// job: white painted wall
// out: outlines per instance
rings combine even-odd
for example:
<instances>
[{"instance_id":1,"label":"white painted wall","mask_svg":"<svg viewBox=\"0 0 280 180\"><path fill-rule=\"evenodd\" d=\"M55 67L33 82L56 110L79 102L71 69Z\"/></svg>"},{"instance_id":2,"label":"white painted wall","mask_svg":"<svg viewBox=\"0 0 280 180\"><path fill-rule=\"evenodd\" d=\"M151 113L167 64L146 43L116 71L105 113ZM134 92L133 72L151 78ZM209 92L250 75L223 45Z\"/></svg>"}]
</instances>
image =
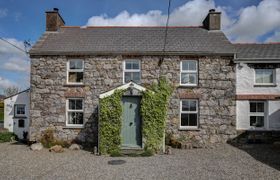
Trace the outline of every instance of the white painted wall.
<instances>
[{"instance_id":1,"label":"white painted wall","mask_svg":"<svg viewBox=\"0 0 280 180\"><path fill-rule=\"evenodd\" d=\"M246 63L239 63L241 64L236 64L236 93L239 94L273 94L280 93L280 70L278 67L276 70L276 87L254 87L254 83L255 81L254 76L255 78L255 73L254 69L249 67Z\"/></svg>"},{"instance_id":2,"label":"white painted wall","mask_svg":"<svg viewBox=\"0 0 280 180\"><path fill-rule=\"evenodd\" d=\"M30 103L30 92L28 91L26 91L11 97L4 100L4 128L8 129L9 131L10 132L14 132L21 140L23 137L23 131L28 131L29 133L29 121L30 115L29 117ZM15 104L25 104L25 117L27 118L18 118L14 117L14 108ZM25 120L25 124L24 128L19 128L18 125L18 121L19 119L23 119Z\"/></svg>"},{"instance_id":3,"label":"white painted wall","mask_svg":"<svg viewBox=\"0 0 280 180\"><path fill-rule=\"evenodd\" d=\"M263 128L258 128L250 127L250 120L249 116L250 110L249 102L251 101L245 100L241 100L243 101L237 100L239 101L236 101L236 126L237 130L280 130L280 101L266 101L266 105L265 110L266 108L265 119L265 127Z\"/></svg>"}]
</instances>

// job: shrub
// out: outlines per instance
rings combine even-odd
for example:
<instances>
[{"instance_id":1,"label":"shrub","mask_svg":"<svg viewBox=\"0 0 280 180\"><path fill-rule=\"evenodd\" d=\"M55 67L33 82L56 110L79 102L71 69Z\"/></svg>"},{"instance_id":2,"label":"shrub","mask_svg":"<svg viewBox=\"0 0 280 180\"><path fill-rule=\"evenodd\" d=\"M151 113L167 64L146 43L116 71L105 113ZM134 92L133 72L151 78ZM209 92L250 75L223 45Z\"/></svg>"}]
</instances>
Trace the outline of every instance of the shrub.
<instances>
[{"instance_id":1,"label":"shrub","mask_svg":"<svg viewBox=\"0 0 280 180\"><path fill-rule=\"evenodd\" d=\"M154 155L155 154L154 150L150 149L146 149L141 155L140 153L140 156L145 157L149 157Z\"/></svg>"},{"instance_id":2,"label":"shrub","mask_svg":"<svg viewBox=\"0 0 280 180\"><path fill-rule=\"evenodd\" d=\"M54 130L52 129L46 129L43 133L41 138L40 141L45 148L49 148L56 145L60 145L65 148L69 147L70 145L71 144L66 141L60 140L59 140L54 137Z\"/></svg>"},{"instance_id":3,"label":"shrub","mask_svg":"<svg viewBox=\"0 0 280 180\"><path fill-rule=\"evenodd\" d=\"M15 140L16 136L14 133L8 132L1 132L0 135L0 143L6 142L10 142L13 137Z\"/></svg>"}]
</instances>

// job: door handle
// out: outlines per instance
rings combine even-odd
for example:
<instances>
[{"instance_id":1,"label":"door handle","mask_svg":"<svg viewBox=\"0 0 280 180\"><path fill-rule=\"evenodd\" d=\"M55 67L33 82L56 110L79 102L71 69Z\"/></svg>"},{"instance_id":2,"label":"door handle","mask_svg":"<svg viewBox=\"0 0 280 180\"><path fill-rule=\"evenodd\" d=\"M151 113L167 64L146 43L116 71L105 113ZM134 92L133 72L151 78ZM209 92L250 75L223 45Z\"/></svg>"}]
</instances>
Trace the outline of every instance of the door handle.
<instances>
[{"instance_id":1,"label":"door handle","mask_svg":"<svg viewBox=\"0 0 280 180\"><path fill-rule=\"evenodd\" d=\"M131 122L130 121L129 126L132 126L134 124Z\"/></svg>"}]
</instances>

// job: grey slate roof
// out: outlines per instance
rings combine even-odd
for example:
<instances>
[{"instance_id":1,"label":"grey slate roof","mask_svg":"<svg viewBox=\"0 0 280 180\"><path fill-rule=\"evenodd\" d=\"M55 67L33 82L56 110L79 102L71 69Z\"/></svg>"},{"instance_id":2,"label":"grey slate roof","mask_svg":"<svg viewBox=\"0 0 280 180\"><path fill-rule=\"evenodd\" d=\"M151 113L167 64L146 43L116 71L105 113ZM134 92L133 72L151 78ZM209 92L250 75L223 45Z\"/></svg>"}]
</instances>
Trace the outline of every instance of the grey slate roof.
<instances>
[{"instance_id":1,"label":"grey slate roof","mask_svg":"<svg viewBox=\"0 0 280 180\"><path fill-rule=\"evenodd\" d=\"M45 32L39 41L34 45L30 51L30 55L69 55L114 54L160 54L163 48L165 32L165 27L89 27L85 28L75 27L63 27L57 32ZM169 54L232 54L234 53L234 48L222 31L209 31L201 27L169 27L168 32L166 50Z\"/></svg>"},{"instance_id":2,"label":"grey slate roof","mask_svg":"<svg viewBox=\"0 0 280 180\"><path fill-rule=\"evenodd\" d=\"M236 57L236 59L252 59L250 60L258 59L262 60L267 59L280 59L280 43L272 43L270 44L234 44L235 47L237 52Z\"/></svg>"}]
</instances>

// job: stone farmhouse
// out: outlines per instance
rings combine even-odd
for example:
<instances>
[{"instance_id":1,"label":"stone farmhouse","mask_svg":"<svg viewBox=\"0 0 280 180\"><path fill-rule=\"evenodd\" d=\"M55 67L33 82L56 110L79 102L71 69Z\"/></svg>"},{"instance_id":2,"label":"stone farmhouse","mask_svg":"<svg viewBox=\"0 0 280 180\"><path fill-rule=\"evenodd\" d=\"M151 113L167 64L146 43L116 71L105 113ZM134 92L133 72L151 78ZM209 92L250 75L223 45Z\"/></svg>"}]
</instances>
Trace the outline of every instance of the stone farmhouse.
<instances>
[{"instance_id":1,"label":"stone farmhouse","mask_svg":"<svg viewBox=\"0 0 280 180\"><path fill-rule=\"evenodd\" d=\"M100 98L118 88L127 88L132 86L139 91L145 90L148 86L157 81L160 76L165 76L174 87L169 103L166 131L176 137L190 137L195 145L200 146L229 141L237 137L240 131L259 131L280 130L280 92L279 88L280 78L280 44L265 44L261 45L239 44L232 44L221 30L221 13L211 9L200 27L166 27L87 27L65 26L65 22L56 8L52 11L46 12L46 31L30 51L31 63L31 95L29 137L31 141L38 141L47 128L55 128L55 136L60 139L70 141L74 140L94 145L98 144L98 108ZM141 96L137 95L123 96L123 119L122 138L124 147L142 148L141 117L139 110L141 103Z\"/></svg>"}]
</instances>

